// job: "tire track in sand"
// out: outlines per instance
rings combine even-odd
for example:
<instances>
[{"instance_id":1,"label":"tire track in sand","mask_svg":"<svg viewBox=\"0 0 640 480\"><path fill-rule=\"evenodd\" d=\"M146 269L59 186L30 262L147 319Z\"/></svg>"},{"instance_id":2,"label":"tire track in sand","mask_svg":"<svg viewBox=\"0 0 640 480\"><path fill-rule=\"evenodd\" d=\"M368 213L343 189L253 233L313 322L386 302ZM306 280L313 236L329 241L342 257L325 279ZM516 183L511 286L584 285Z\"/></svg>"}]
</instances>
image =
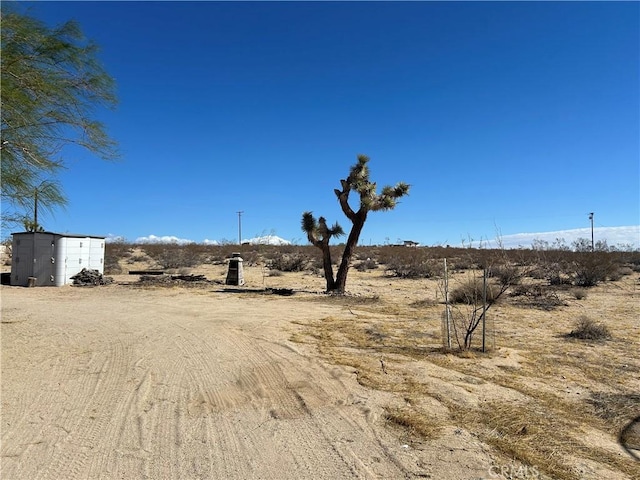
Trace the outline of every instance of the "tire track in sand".
<instances>
[{"instance_id":1,"label":"tire track in sand","mask_svg":"<svg viewBox=\"0 0 640 480\"><path fill-rule=\"evenodd\" d=\"M179 470L168 460L176 457L175 451L179 448L173 421L180 392L179 378L181 374L178 361L168 364L159 360L165 353L169 352L173 343L173 333L171 329L152 330L140 333L137 342L142 354L131 357L129 371L133 376L128 382L127 394L114 410L110 424L105 430L105 447L107 454L97 459L91 465L91 478L97 478L105 473L115 478L130 475L133 470L139 479L169 478L179 478Z\"/></svg>"},{"instance_id":2,"label":"tire track in sand","mask_svg":"<svg viewBox=\"0 0 640 480\"><path fill-rule=\"evenodd\" d=\"M199 333L185 330L179 345L189 376L185 386L190 393L187 409L189 419L200 418L199 432L213 441L209 460L211 472L217 478L234 475L250 477L259 471L262 478L282 478L283 473L290 472L290 478L375 478L380 467L374 459L389 455L374 441L375 454L371 454L371 445L364 449L369 454L363 459L348 445L356 439L376 437L363 434L372 427L366 422L366 412L361 412L362 421L356 422L351 419L354 402L344 398L344 385L330 372L280 344L264 343L233 328L205 340ZM268 477L269 465L273 465L273 453L280 458ZM269 441L270 451L264 453L260 446ZM402 477L404 473L393 467L393 476ZM350 407L348 414L340 412L346 403ZM321 376L321 387L312 380ZM316 415L317 410L327 410L321 416Z\"/></svg>"},{"instance_id":3,"label":"tire track in sand","mask_svg":"<svg viewBox=\"0 0 640 480\"><path fill-rule=\"evenodd\" d=\"M109 406L117 399L108 393L118 391L119 377L127 349L123 338L105 334L99 338L105 342L101 350L88 353L75 345L82 334L71 327L52 323L42 327L49 331L46 339L39 339L37 334L30 333L35 343L46 343L48 351L54 350L54 354L38 361L41 368L29 375L40 384L36 396L21 396L16 408L11 408L13 420L9 429L3 429L2 478L58 479L63 478L81 478L86 476L87 461L93 454L92 450L98 443L109 415ZM40 327L39 321L35 320L24 327L37 331ZM41 355L35 350L32 356L35 360Z\"/></svg>"},{"instance_id":4,"label":"tire track in sand","mask_svg":"<svg viewBox=\"0 0 640 480\"><path fill-rule=\"evenodd\" d=\"M14 467L3 471L3 478L69 479L116 478L157 479L237 478L273 480L355 478L403 478L402 468L383 460L388 457L374 433L366 409L366 399L348 396L353 390L339 373L299 352L288 342L271 340L284 337L281 330L297 315L289 302L270 302L270 315L278 315L277 320L268 322L261 316L264 303L211 296L202 297L187 293L133 292L113 297L113 310L93 318L89 327L96 332L82 341L86 352L57 359L39 379L53 391L53 378L67 379L64 395L58 391L55 406L48 409L41 423L56 431L48 443L33 445L27 454L40 454L40 462L34 466L26 456L15 458ZM78 314L69 333L70 344L87 333L87 322ZM78 293L73 306L92 313L91 295ZM14 412L25 412L47 403L44 392L37 399ZM16 415L15 419L27 426L27 417Z\"/></svg>"},{"instance_id":5,"label":"tire track in sand","mask_svg":"<svg viewBox=\"0 0 640 480\"><path fill-rule=\"evenodd\" d=\"M83 391L70 395L67 409L73 413L74 423L69 430L68 435L61 442L57 443L47 469L40 471L31 478L38 480L56 480L60 478L82 478L88 475L89 460L95 457L93 450L101 451L108 446L108 438L105 434L112 419L114 407L119 404L122 380L122 372L127 370L128 360L131 354L130 342L125 342L119 335L115 341L109 342L108 348L94 357L88 367L92 370L82 377L91 380L83 385Z\"/></svg>"},{"instance_id":6,"label":"tire track in sand","mask_svg":"<svg viewBox=\"0 0 640 480\"><path fill-rule=\"evenodd\" d=\"M255 340L259 340L271 357L280 359L277 363L279 370L301 402L310 413L317 430L340 458L358 478L402 478L411 476L398 459L380 439L374 428L375 417L366 403L367 398L344 393L354 390L347 387L343 378L347 377L349 382L355 382L354 378L338 367L329 365L304 355L291 344L283 342L275 342L259 337L251 337ZM368 438L370 441L363 444L359 439ZM385 464L382 459L389 460Z\"/></svg>"}]
</instances>

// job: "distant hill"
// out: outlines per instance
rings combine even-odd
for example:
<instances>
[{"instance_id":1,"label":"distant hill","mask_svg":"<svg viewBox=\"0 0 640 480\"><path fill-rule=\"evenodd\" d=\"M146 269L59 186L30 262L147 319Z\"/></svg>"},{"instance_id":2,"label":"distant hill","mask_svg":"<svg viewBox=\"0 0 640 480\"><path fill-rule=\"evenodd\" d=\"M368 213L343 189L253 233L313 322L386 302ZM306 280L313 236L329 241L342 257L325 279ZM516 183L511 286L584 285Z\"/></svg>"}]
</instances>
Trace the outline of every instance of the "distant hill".
<instances>
[{"instance_id":1,"label":"distant hill","mask_svg":"<svg viewBox=\"0 0 640 480\"><path fill-rule=\"evenodd\" d=\"M255 237L251 239L245 240L244 239L243 243L247 243L253 245L290 245L291 242L274 235L267 235L265 236Z\"/></svg>"}]
</instances>

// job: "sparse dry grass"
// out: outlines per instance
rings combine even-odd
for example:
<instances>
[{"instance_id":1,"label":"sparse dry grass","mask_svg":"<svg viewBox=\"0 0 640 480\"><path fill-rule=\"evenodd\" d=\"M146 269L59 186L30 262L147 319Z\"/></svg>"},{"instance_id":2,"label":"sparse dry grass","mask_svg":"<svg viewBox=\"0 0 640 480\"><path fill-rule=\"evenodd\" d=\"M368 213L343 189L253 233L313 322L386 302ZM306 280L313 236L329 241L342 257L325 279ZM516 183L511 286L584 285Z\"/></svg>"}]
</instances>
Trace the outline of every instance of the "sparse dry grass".
<instances>
[{"instance_id":1,"label":"sparse dry grass","mask_svg":"<svg viewBox=\"0 0 640 480\"><path fill-rule=\"evenodd\" d=\"M410 436L434 438L445 423L468 429L507 458L515 459L555 479L577 480L583 477L576 465L581 459L601 466L605 472L616 472L622 478L640 478L640 464L617 450L617 436L628 421L640 413L640 356L638 352L640 328L634 320L640 315L639 292L633 280L623 278L618 284L592 288L588 296L551 311L523 309L511 301L495 307L494 316L498 349L488 354L473 351L463 355L441 349L440 317L443 306L432 299L396 304L382 291L373 303L349 297L340 300L322 298L313 301L343 302L345 315L329 317L306 327L321 354L330 362L353 367L361 384L367 387L392 392L403 398L429 398L442 404L450 414L446 420L432 414L417 401L401 407L389 405L384 418L390 423L405 429ZM430 383L437 376L442 376L441 369L473 379L522 396L521 402L478 394L473 383L464 388L476 397L477 403L465 402ZM575 318L585 310L606 317L612 340L602 343L587 343L565 338L575 325ZM586 432L597 432L609 442L608 448L595 447ZM507 360L512 355L519 359L511 364Z\"/></svg>"},{"instance_id":2,"label":"sparse dry grass","mask_svg":"<svg viewBox=\"0 0 640 480\"><path fill-rule=\"evenodd\" d=\"M384 419L391 424L399 426L408 431L409 435L415 435L423 439L436 438L441 430L441 425L436 421L428 417L422 412L410 406L405 407L387 407L385 410Z\"/></svg>"}]
</instances>

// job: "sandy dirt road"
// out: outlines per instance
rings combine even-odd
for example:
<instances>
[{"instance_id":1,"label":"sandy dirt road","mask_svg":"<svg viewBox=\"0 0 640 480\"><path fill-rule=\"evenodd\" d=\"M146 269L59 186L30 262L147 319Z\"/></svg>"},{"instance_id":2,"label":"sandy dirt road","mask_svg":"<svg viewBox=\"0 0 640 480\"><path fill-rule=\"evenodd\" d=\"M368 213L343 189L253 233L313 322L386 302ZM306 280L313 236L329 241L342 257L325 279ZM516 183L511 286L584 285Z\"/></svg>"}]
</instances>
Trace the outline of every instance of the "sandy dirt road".
<instances>
[{"instance_id":1,"label":"sandy dirt road","mask_svg":"<svg viewBox=\"0 0 640 480\"><path fill-rule=\"evenodd\" d=\"M71 287L31 289L2 286L2 479L329 479L358 478L446 478L442 475L430 476L435 468L453 473L448 478L476 478L487 466L471 449L453 459L444 454L429 465L423 463L385 427L381 416L386 394L361 388L351 369L327 364L290 338L300 319L315 320L331 314L336 307L274 296L250 296L225 293L218 289L141 289L113 285L96 288Z\"/></svg>"}]
</instances>

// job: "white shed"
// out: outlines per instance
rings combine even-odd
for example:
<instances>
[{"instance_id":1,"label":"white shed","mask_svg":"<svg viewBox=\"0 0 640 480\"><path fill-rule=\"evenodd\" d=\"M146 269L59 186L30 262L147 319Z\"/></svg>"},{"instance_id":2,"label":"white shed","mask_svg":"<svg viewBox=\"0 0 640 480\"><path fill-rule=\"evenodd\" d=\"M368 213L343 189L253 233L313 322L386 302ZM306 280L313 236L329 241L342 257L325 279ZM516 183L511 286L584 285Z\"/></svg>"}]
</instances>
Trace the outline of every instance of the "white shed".
<instances>
[{"instance_id":1,"label":"white shed","mask_svg":"<svg viewBox=\"0 0 640 480\"><path fill-rule=\"evenodd\" d=\"M30 277L35 278L35 286L61 286L72 283L71 277L78 273L84 268L97 270L103 275L104 269L105 237L91 236L76 234L61 234L49 232L21 232L12 234L12 248L11 285L20 286L28 286Z\"/></svg>"}]
</instances>

